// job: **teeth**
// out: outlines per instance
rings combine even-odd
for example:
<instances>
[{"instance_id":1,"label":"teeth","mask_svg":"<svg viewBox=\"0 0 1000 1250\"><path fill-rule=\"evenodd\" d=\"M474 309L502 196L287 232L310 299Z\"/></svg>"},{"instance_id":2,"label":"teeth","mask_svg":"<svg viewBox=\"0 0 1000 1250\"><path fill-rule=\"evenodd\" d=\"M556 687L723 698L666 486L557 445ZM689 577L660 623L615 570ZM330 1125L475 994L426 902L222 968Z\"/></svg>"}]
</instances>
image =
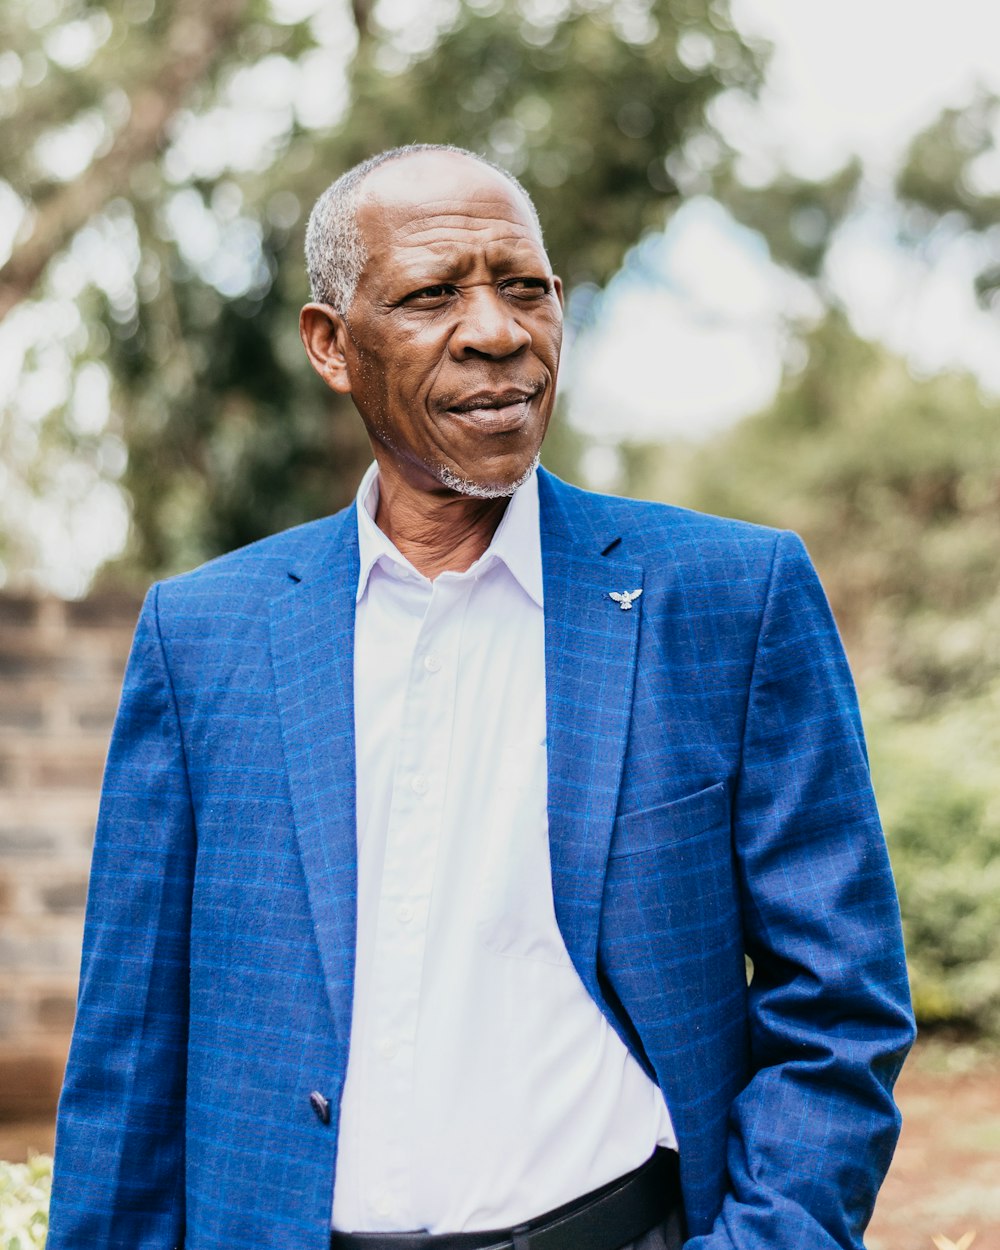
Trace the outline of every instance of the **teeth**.
<instances>
[{"instance_id":1,"label":"teeth","mask_svg":"<svg viewBox=\"0 0 1000 1250\"><path fill-rule=\"evenodd\" d=\"M473 405L466 409L467 411L486 410L497 410L517 405L525 402L527 397L519 396L518 397L506 400L493 402L485 401Z\"/></svg>"}]
</instances>

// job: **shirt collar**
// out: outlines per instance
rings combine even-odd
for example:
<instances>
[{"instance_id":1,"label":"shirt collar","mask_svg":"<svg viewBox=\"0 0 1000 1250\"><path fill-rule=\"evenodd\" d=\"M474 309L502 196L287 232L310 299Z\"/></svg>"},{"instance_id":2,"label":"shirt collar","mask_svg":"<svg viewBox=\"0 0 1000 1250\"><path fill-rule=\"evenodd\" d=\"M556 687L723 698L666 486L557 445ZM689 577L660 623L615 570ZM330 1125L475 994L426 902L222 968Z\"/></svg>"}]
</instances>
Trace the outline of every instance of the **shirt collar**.
<instances>
[{"instance_id":1,"label":"shirt collar","mask_svg":"<svg viewBox=\"0 0 1000 1250\"><path fill-rule=\"evenodd\" d=\"M541 550L539 532L539 508L537 474L533 472L526 482L515 491L487 550L466 572L471 576L478 576L498 561L502 562L528 596L540 607L544 607ZM393 565L406 570L418 578L422 576L375 523L379 494L378 464L373 462L363 477L356 496L360 567L356 596L358 602L364 594L372 570L376 564Z\"/></svg>"}]
</instances>

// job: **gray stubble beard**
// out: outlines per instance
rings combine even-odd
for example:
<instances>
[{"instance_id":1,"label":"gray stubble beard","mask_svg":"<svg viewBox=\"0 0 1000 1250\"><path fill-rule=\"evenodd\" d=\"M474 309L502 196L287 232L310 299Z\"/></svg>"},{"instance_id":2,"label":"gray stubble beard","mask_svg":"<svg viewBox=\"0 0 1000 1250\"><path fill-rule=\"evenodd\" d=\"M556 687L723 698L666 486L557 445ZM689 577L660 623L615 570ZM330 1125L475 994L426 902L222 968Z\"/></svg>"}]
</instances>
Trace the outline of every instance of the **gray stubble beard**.
<instances>
[{"instance_id":1,"label":"gray stubble beard","mask_svg":"<svg viewBox=\"0 0 1000 1250\"><path fill-rule=\"evenodd\" d=\"M539 465L540 456L537 452L526 470L511 484L483 484L462 477L446 466L438 466L436 475L440 483L447 488L469 498L486 500L510 497L527 481Z\"/></svg>"}]
</instances>

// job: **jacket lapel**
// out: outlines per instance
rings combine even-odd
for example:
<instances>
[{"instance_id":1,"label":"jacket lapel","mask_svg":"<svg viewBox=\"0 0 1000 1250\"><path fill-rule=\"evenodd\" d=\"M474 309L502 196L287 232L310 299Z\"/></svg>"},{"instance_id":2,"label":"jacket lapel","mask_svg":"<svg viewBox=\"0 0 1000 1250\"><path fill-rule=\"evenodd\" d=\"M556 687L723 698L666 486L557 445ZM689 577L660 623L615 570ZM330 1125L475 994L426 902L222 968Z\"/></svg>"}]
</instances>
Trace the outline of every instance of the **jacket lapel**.
<instances>
[{"instance_id":1,"label":"jacket lapel","mask_svg":"<svg viewBox=\"0 0 1000 1250\"><path fill-rule=\"evenodd\" d=\"M351 508L334 518L332 537L300 570L291 574L293 585L271 604L271 652L294 819L337 1040L346 1053L351 1021L355 952L357 881L353 672L355 599L359 564L355 510Z\"/></svg>"},{"instance_id":2,"label":"jacket lapel","mask_svg":"<svg viewBox=\"0 0 1000 1250\"><path fill-rule=\"evenodd\" d=\"M604 1000L598 983L596 956L603 884L630 719L642 599L626 610L608 592L632 592L642 587L642 567L622 557L618 532L601 530L599 505L591 495L584 506L573 489L540 471L541 540L544 582L549 834L554 898L557 920L573 964L592 996L603 1006Z\"/></svg>"}]
</instances>

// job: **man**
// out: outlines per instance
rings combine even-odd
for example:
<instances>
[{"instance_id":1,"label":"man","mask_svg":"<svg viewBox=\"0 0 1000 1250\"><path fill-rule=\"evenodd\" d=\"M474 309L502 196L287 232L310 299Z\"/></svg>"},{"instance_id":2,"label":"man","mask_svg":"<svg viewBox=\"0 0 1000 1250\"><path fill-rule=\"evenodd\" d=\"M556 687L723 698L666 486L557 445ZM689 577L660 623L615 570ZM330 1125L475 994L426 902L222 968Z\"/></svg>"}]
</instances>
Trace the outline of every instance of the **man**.
<instances>
[{"instance_id":1,"label":"man","mask_svg":"<svg viewBox=\"0 0 1000 1250\"><path fill-rule=\"evenodd\" d=\"M420 147L384 153L335 182L313 211L307 243L315 301L302 310L301 334L312 365L333 391L353 396L376 456L352 509L233 554L151 591L140 620L110 754L94 857L78 1019L61 1106L49 1247L325 1248L349 1250L608 1250L686 1246L691 1250L856 1249L897 1136L891 1087L912 1034L897 913L849 675L823 594L795 536L649 504L585 494L535 468L553 403L561 335L561 297L529 199L514 179L466 152Z\"/></svg>"}]
</instances>

